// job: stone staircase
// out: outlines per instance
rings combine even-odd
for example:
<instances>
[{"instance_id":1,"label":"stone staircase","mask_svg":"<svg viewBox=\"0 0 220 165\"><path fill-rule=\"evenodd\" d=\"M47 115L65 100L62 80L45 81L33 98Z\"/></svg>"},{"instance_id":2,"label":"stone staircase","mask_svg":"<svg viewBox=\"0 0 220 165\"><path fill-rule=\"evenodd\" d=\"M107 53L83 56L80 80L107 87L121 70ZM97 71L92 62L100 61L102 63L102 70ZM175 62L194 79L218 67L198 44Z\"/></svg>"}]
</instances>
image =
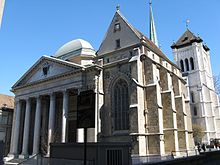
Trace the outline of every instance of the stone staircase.
<instances>
[{"instance_id":1,"label":"stone staircase","mask_svg":"<svg viewBox=\"0 0 220 165\"><path fill-rule=\"evenodd\" d=\"M4 165L16 165L21 163L25 161L24 159L12 159L4 163Z\"/></svg>"}]
</instances>

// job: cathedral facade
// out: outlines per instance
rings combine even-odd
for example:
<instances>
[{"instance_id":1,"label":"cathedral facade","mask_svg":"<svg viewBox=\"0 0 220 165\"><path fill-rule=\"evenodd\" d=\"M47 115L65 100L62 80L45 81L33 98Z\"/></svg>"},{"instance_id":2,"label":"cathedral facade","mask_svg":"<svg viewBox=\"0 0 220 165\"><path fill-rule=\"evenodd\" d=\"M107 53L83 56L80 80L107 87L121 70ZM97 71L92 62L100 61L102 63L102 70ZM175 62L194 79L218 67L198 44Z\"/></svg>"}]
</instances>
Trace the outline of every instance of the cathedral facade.
<instances>
[{"instance_id":1,"label":"cathedral facade","mask_svg":"<svg viewBox=\"0 0 220 165\"><path fill-rule=\"evenodd\" d=\"M15 95L16 107L13 123L10 152L9 156L24 158L41 153L48 157L50 153L49 143L58 143L83 142L83 133L81 129L77 129L77 97L81 91L92 90L95 92L95 128L88 129L88 142L130 142L132 149L132 155L145 156L157 155L162 156L174 154L179 156L183 152L191 152L194 148L192 129L190 105L190 98L186 82L182 76L182 73L178 66L171 62L154 43L131 25L125 18L118 9L115 14L108 29L107 33L97 53L87 41L80 39L71 41L62 46L53 56L43 56L16 82L12 89Z\"/></svg>"}]
</instances>

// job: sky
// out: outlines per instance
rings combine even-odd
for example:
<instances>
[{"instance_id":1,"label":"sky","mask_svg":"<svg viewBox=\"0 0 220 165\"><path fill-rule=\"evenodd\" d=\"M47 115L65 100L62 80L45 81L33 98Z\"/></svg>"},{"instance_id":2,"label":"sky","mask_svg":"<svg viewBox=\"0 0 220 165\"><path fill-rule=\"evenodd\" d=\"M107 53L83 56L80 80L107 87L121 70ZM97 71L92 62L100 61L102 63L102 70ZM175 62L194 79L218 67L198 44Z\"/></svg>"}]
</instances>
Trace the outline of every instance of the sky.
<instances>
[{"instance_id":1,"label":"sky","mask_svg":"<svg viewBox=\"0 0 220 165\"><path fill-rule=\"evenodd\" d=\"M0 55L1 59L0 70L0 93L10 95L14 95L10 91L14 83L43 55L53 55L65 43L75 39L81 38L89 42L97 51L116 11L116 7L119 3L121 12L132 25L147 36L149 36L149 0L14 0L6 0L1 29L0 30ZM170 47L186 30L186 20L190 19L189 29L195 34L200 36L210 49L212 69L214 75L220 75L220 0L153 0L153 9L157 35L162 51L173 61L172 51Z\"/></svg>"}]
</instances>

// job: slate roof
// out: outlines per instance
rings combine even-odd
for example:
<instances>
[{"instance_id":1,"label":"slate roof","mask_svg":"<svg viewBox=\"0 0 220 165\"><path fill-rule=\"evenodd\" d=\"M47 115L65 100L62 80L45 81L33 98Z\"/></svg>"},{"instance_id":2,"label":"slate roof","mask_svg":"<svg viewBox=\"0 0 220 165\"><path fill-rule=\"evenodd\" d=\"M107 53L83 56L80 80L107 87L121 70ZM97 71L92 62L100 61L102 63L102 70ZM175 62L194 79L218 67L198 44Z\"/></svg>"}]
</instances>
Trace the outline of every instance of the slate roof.
<instances>
[{"instance_id":1,"label":"slate roof","mask_svg":"<svg viewBox=\"0 0 220 165\"><path fill-rule=\"evenodd\" d=\"M192 43L196 42L199 43L204 41L199 37L195 36L189 29L187 29L184 34L180 37L178 41L171 46L172 49L176 48L180 48L185 46L192 45Z\"/></svg>"},{"instance_id":2,"label":"slate roof","mask_svg":"<svg viewBox=\"0 0 220 165\"><path fill-rule=\"evenodd\" d=\"M5 94L0 94L0 109L4 107L7 108L14 109L14 97L13 96L3 95Z\"/></svg>"},{"instance_id":3,"label":"slate roof","mask_svg":"<svg viewBox=\"0 0 220 165\"><path fill-rule=\"evenodd\" d=\"M140 40L143 39L144 39L144 40L146 43L146 45L150 50L158 55L167 61L171 64L177 67L178 69L178 66L169 59L155 44L147 37L133 26L128 22L126 18L122 15L120 11L116 11L116 12L122 19L130 28L136 35Z\"/></svg>"}]
</instances>

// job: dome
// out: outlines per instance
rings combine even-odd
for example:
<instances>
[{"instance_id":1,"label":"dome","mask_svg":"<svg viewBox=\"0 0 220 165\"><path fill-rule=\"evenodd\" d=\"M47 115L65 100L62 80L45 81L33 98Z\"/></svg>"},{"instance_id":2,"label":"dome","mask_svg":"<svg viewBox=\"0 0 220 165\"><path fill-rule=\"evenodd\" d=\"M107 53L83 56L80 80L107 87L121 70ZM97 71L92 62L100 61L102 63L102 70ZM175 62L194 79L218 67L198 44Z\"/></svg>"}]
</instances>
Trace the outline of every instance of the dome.
<instances>
[{"instance_id":1,"label":"dome","mask_svg":"<svg viewBox=\"0 0 220 165\"><path fill-rule=\"evenodd\" d=\"M65 44L57 50L57 51L54 56L58 58L64 59L65 60L74 56L84 55L87 56L95 56L95 51L93 47L92 47L90 43L82 39L75 39L77 40L73 40Z\"/></svg>"}]
</instances>

